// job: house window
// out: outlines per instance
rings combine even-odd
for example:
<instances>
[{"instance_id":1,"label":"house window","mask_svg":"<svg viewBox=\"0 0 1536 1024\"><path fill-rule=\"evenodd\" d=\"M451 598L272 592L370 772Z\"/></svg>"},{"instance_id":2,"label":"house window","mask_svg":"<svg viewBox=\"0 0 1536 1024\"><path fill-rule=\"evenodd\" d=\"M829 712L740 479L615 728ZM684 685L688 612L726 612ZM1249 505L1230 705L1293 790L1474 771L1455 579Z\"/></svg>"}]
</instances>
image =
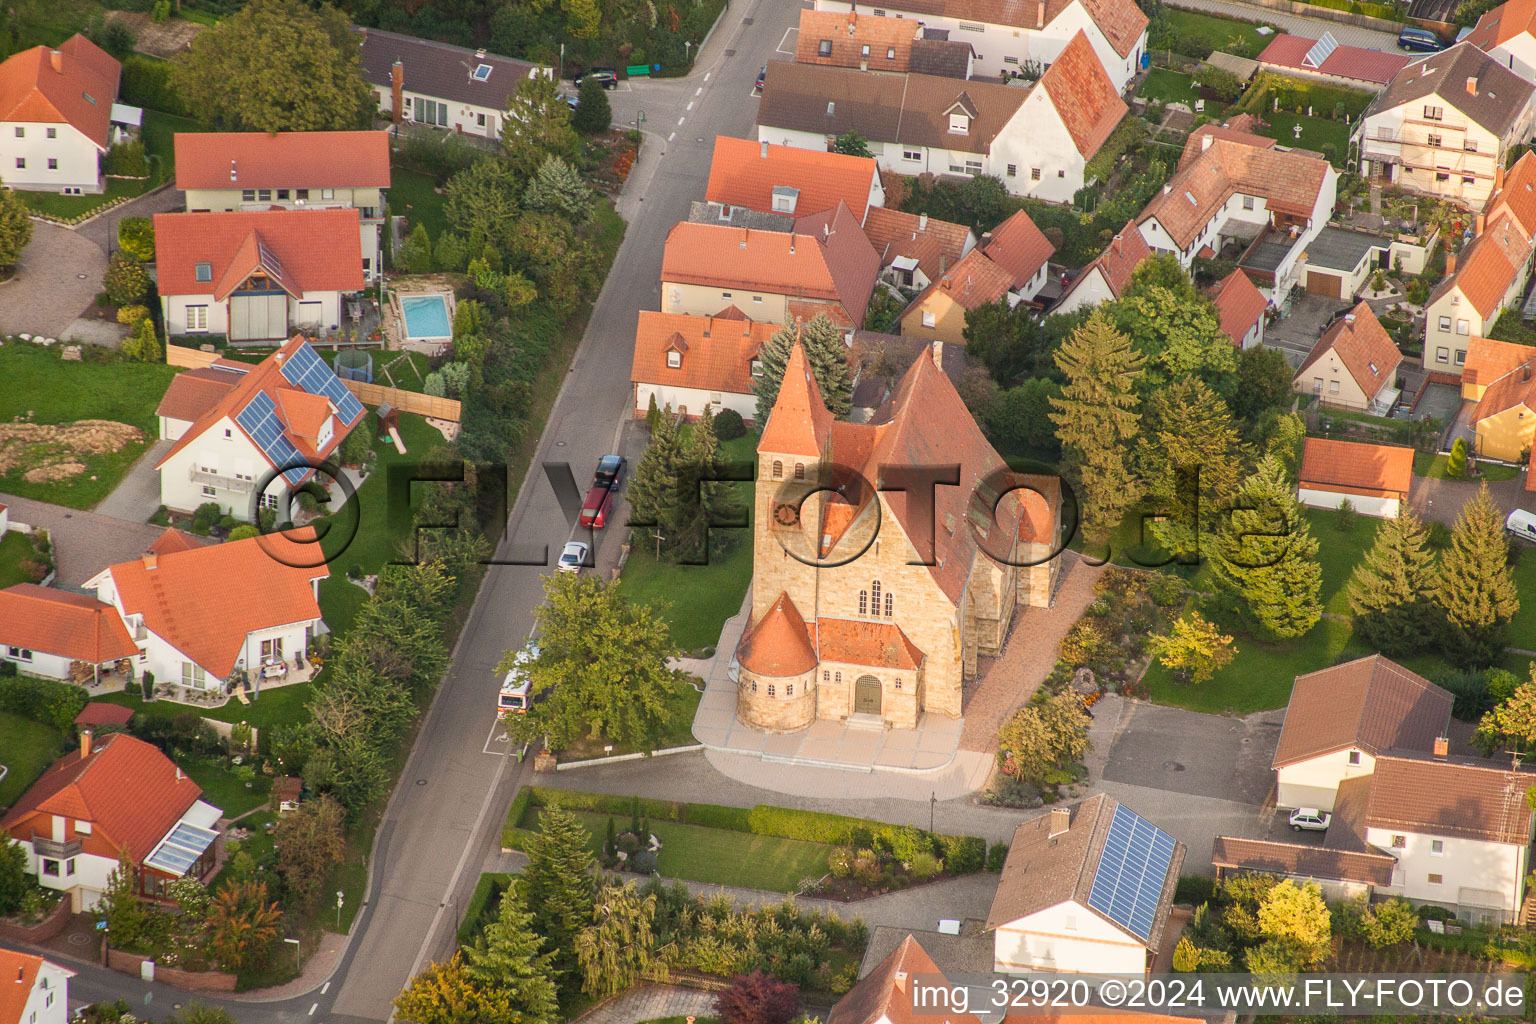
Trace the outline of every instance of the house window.
<instances>
[{"instance_id":1,"label":"house window","mask_svg":"<svg viewBox=\"0 0 1536 1024\"><path fill-rule=\"evenodd\" d=\"M216 487L209 485L202 485L202 494L206 497L214 497L217 493Z\"/></svg>"},{"instance_id":2,"label":"house window","mask_svg":"<svg viewBox=\"0 0 1536 1024\"><path fill-rule=\"evenodd\" d=\"M724 300L730 300L733 294L732 292L722 291L721 294L721 298Z\"/></svg>"},{"instance_id":3,"label":"house window","mask_svg":"<svg viewBox=\"0 0 1536 1024\"><path fill-rule=\"evenodd\" d=\"M1465 336L1469 334L1469 321L1463 318L1457 320L1456 333L1459 335Z\"/></svg>"},{"instance_id":4,"label":"house window","mask_svg":"<svg viewBox=\"0 0 1536 1024\"><path fill-rule=\"evenodd\" d=\"M1456 349L1455 360L1456 365L1464 365L1466 358L1466 350L1462 349Z\"/></svg>"},{"instance_id":5,"label":"house window","mask_svg":"<svg viewBox=\"0 0 1536 1024\"><path fill-rule=\"evenodd\" d=\"M761 377L763 373L762 363L760 359L751 359L749 366L749 374L753 377Z\"/></svg>"},{"instance_id":6,"label":"house window","mask_svg":"<svg viewBox=\"0 0 1536 1024\"><path fill-rule=\"evenodd\" d=\"M1464 142L1464 151L1470 153L1474 153L1478 152L1478 144L1476 140L1468 138Z\"/></svg>"},{"instance_id":7,"label":"house window","mask_svg":"<svg viewBox=\"0 0 1536 1024\"><path fill-rule=\"evenodd\" d=\"M1431 148L1440 148L1442 144L1442 136L1435 134L1429 134L1426 138L1426 144Z\"/></svg>"},{"instance_id":8,"label":"house window","mask_svg":"<svg viewBox=\"0 0 1536 1024\"><path fill-rule=\"evenodd\" d=\"M20 138L25 138L25 128L21 126L17 126L14 130L15 137Z\"/></svg>"},{"instance_id":9,"label":"house window","mask_svg":"<svg viewBox=\"0 0 1536 1024\"><path fill-rule=\"evenodd\" d=\"M834 683L841 683L841 672L837 670L834 674Z\"/></svg>"},{"instance_id":10,"label":"house window","mask_svg":"<svg viewBox=\"0 0 1536 1024\"><path fill-rule=\"evenodd\" d=\"M335 190L332 188L321 189L321 195L322 199L327 200L335 199Z\"/></svg>"},{"instance_id":11,"label":"house window","mask_svg":"<svg viewBox=\"0 0 1536 1024\"><path fill-rule=\"evenodd\" d=\"M295 197L297 201L303 202L309 200L309 189L305 188L306 189L295 189Z\"/></svg>"},{"instance_id":12,"label":"house window","mask_svg":"<svg viewBox=\"0 0 1536 1024\"><path fill-rule=\"evenodd\" d=\"M1438 362L1448 362L1450 357L1448 347L1437 347L1436 354L1436 358Z\"/></svg>"},{"instance_id":13,"label":"house window","mask_svg":"<svg viewBox=\"0 0 1536 1024\"><path fill-rule=\"evenodd\" d=\"M1395 849L1406 849L1406 835L1392 835L1391 840L1391 847Z\"/></svg>"},{"instance_id":14,"label":"house window","mask_svg":"<svg viewBox=\"0 0 1536 1024\"><path fill-rule=\"evenodd\" d=\"M206 681L206 674L203 668L190 662L182 661L181 666L181 686L202 688Z\"/></svg>"},{"instance_id":15,"label":"house window","mask_svg":"<svg viewBox=\"0 0 1536 1024\"><path fill-rule=\"evenodd\" d=\"M1440 172L1436 174L1435 180L1439 182L1445 182L1449 181L1450 175L1446 172Z\"/></svg>"},{"instance_id":16,"label":"house window","mask_svg":"<svg viewBox=\"0 0 1536 1024\"><path fill-rule=\"evenodd\" d=\"M823 670L823 681L829 681L830 677L830 672L827 670Z\"/></svg>"},{"instance_id":17,"label":"house window","mask_svg":"<svg viewBox=\"0 0 1536 1024\"><path fill-rule=\"evenodd\" d=\"M805 469L803 463L796 463L794 473L794 478L797 480L803 480L805 477Z\"/></svg>"},{"instance_id":18,"label":"house window","mask_svg":"<svg viewBox=\"0 0 1536 1024\"><path fill-rule=\"evenodd\" d=\"M958 26L960 30L980 33L984 33L985 29L984 25L960 22Z\"/></svg>"},{"instance_id":19,"label":"house window","mask_svg":"<svg viewBox=\"0 0 1536 1024\"><path fill-rule=\"evenodd\" d=\"M667 353L667 364L668 368L679 368L681 357L680 353L674 350Z\"/></svg>"},{"instance_id":20,"label":"house window","mask_svg":"<svg viewBox=\"0 0 1536 1024\"><path fill-rule=\"evenodd\" d=\"M885 617L892 617L893 611L893 595L888 591L885 597L884 612Z\"/></svg>"},{"instance_id":21,"label":"house window","mask_svg":"<svg viewBox=\"0 0 1536 1024\"><path fill-rule=\"evenodd\" d=\"M1329 382L1329 394L1337 394L1339 391L1339 383L1336 379Z\"/></svg>"},{"instance_id":22,"label":"house window","mask_svg":"<svg viewBox=\"0 0 1536 1024\"><path fill-rule=\"evenodd\" d=\"M477 127L484 127L486 123L486 118L484 113L477 113Z\"/></svg>"},{"instance_id":23,"label":"house window","mask_svg":"<svg viewBox=\"0 0 1536 1024\"><path fill-rule=\"evenodd\" d=\"M818 56L825 58L831 56L832 48L832 41L828 39L819 40L818 49Z\"/></svg>"},{"instance_id":24,"label":"house window","mask_svg":"<svg viewBox=\"0 0 1536 1024\"><path fill-rule=\"evenodd\" d=\"M751 297L754 304L761 304L763 301L763 296L759 295L755 295Z\"/></svg>"},{"instance_id":25,"label":"house window","mask_svg":"<svg viewBox=\"0 0 1536 1024\"><path fill-rule=\"evenodd\" d=\"M278 189L276 195L278 200L282 200L285 201L290 199L291 193L289 189Z\"/></svg>"},{"instance_id":26,"label":"house window","mask_svg":"<svg viewBox=\"0 0 1536 1024\"><path fill-rule=\"evenodd\" d=\"M1450 331L1452 327L1451 317L1447 316L1440 316L1438 319L1438 329L1441 331Z\"/></svg>"},{"instance_id":27,"label":"house window","mask_svg":"<svg viewBox=\"0 0 1536 1024\"><path fill-rule=\"evenodd\" d=\"M71 858L65 861L64 866L66 876L73 876L75 873L75 866L76 862L75 858ZM50 993L49 999L51 1004L52 997Z\"/></svg>"},{"instance_id":28,"label":"house window","mask_svg":"<svg viewBox=\"0 0 1536 1024\"><path fill-rule=\"evenodd\" d=\"M903 149L903 159L912 162L920 162L922 158L922 153L918 150Z\"/></svg>"},{"instance_id":29,"label":"house window","mask_svg":"<svg viewBox=\"0 0 1536 1024\"><path fill-rule=\"evenodd\" d=\"M267 509L276 510L279 504L278 495L274 494L264 493L262 497L262 506Z\"/></svg>"},{"instance_id":30,"label":"house window","mask_svg":"<svg viewBox=\"0 0 1536 1024\"><path fill-rule=\"evenodd\" d=\"M33 657L33 653L30 649L14 646L8 647L8 657L13 660L24 661L31 661Z\"/></svg>"},{"instance_id":31,"label":"house window","mask_svg":"<svg viewBox=\"0 0 1536 1024\"><path fill-rule=\"evenodd\" d=\"M965 171L967 174L977 175L981 174L983 170L982 162L978 160L967 160L964 165Z\"/></svg>"},{"instance_id":32,"label":"house window","mask_svg":"<svg viewBox=\"0 0 1536 1024\"><path fill-rule=\"evenodd\" d=\"M867 590L860 590L859 595L859 614L863 615L867 614Z\"/></svg>"},{"instance_id":33,"label":"house window","mask_svg":"<svg viewBox=\"0 0 1536 1024\"><path fill-rule=\"evenodd\" d=\"M1255 209L1255 198L1252 196L1244 195L1242 198L1242 208L1247 211L1251 211Z\"/></svg>"},{"instance_id":34,"label":"house window","mask_svg":"<svg viewBox=\"0 0 1536 1024\"><path fill-rule=\"evenodd\" d=\"M92 823L89 821L76 819L74 823L74 828L77 833L82 834L91 834L93 829Z\"/></svg>"},{"instance_id":35,"label":"house window","mask_svg":"<svg viewBox=\"0 0 1536 1024\"><path fill-rule=\"evenodd\" d=\"M203 283L211 283L211 262L199 262L195 264L195 281Z\"/></svg>"},{"instance_id":36,"label":"house window","mask_svg":"<svg viewBox=\"0 0 1536 1024\"><path fill-rule=\"evenodd\" d=\"M59 860L48 858L43 859L41 868L42 874L52 877L59 877L61 873L61 865Z\"/></svg>"},{"instance_id":37,"label":"house window","mask_svg":"<svg viewBox=\"0 0 1536 1024\"><path fill-rule=\"evenodd\" d=\"M258 202L269 202L272 198L272 189L257 189Z\"/></svg>"},{"instance_id":38,"label":"house window","mask_svg":"<svg viewBox=\"0 0 1536 1024\"><path fill-rule=\"evenodd\" d=\"M1058 179L1063 179L1065 175L1064 169L1059 169L1057 173Z\"/></svg>"},{"instance_id":39,"label":"house window","mask_svg":"<svg viewBox=\"0 0 1536 1024\"><path fill-rule=\"evenodd\" d=\"M775 684L770 683L768 686L768 696L773 698L776 694Z\"/></svg>"},{"instance_id":40,"label":"house window","mask_svg":"<svg viewBox=\"0 0 1536 1024\"><path fill-rule=\"evenodd\" d=\"M241 194L243 202L254 202L256 199L256 193L254 189L244 189Z\"/></svg>"},{"instance_id":41,"label":"house window","mask_svg":"<svg viewBox=\"0 0 1536 1024\"><path fill-rule=\"evenodd\" d=\"M1361 755L1359 751L1350 750L1348 754L1348 764L1352 766L1358 766L1361 762Z\"/></svg>"},{"instance_id":42,"label":"house window","mask_svg":"<svg viewBox=\"0 0 1536 1024\"><path fill-rule=\"evenodd\" d=\"M896 52L894 47L888 47L886 55L886 60L894 60L896 56Z\"/></svg>"},{"instance_id":43,"label":"house window","mask_svg":"<svg viewBox=\"0 0 1536 1024\"><path fill-rule=\"evenodd\" d=\"M963 113L953 113L949 115L949 132L956 134L967 134L968 130L969 116Z\"/></svg>"},{"instance_id":44,"label":"house window","mask_svg":"<svg viewBox=\"0 0 1536 1024\"><path fill-rule=\"evenodd\" d=\"M17 169L25 169L26 165L26 160L22 157L18 157L15 162Z\"/></svg>"},{"instance_id":45,"label":"house window","mask_svg":"<svg viewBox=\"0 0 1536 1024\"><path fill-rule=\"evenodd\" d=\"M1423 119L1431 121L1438 121L1443 120L1444 112L1443 107L1428 105L1423 106Z\"/></svg>"},{"instance_id":46,"label":"house window","mask_svg":"<svg viewBox=\"0 0 1536 1024\"><path fill-rule=\"evenodd\" d=\"M57 158L48 158L47 163L49 170L58 170L58 162Z\"/></svg>"},{"instance_id":47,"label":"house window","mask_svg":"<svg viewBox=\"0 0 1536 1024\"><path fill-rule=\"evenodd\" d=\"M1019 65L1021 60L1016 56L1005 56L1002 61L1006 64Z\"/></svg>"},{"instance_id":48,"label":"house window","mask_svg":"<svg viewBox=\"0 0 1536 1024\"><path fill-rule=\"evenodd\" d=\"M224 435L225 439L232 439L232 430L229 428L224 428Z\"/></svg>"},{"instance_id":49,"label":"house window","mask_svg":"<svg viewBox=\"0 0 1536 1024\"><path fill-rule=\"evenodd\" d=\"M1042 176L1040 167L1033 167L1030 176L1032 181L1040 181Z\"/></svg>"},{"instance_id":50,"label":"house window","mask_svg":"<svg viewBox=\"0 0 1536 1024\"><path fill-rule=\"evenodd\" d=\"M1470 185L1475 184L1475 176L1464 175L1461 180L1463 185Z\"/></svg>"},{"instance_id":51,"label":"house window","mask_svg":"<svg viewBox=\"0 0 1536 1024\"><path fill-rule=\"evenodd\" d=\"M772 465L772 476L774 479L778 479L782 478L783 469L783 465L781 461L775 460Z\"/></svg>"},{"instance_id":52,"label":"house window","mask_svg":"<svg viewBox=\"0 0 1536 1024\"><path fill-rule=\"evenodd\" d=\"M925 310L921 314L921 322L923 327L928 328L933 328L936 323L936 318L934 313Z\"/></svg>"},{"instance_id":53,"label":"house window","mask_svg":"<svg viewBox=\"0 0 1536 1024\"><path fill-rule=\"evenodd\" d=\"M186 313L186 328L188 332L205 332L207 328L207 306L203 305L187 306Z\"/></svg>"},{"instance_id":54,"label":"house window","mask_svg":"<svg viewBox=\"0 0 1536 1024\"><path fill-rule=\"evenodd\" d=\"M793 697L794 693L794 688L793 683L787 683L786 686L786 697Z\"/></svg>"},{"instance_id":55,"label":"house window","mask_svg":"<svg viewBox=\"0 0 1536 1024\"><path fill-rule=\"evenodd\" d=\"M1444 851L1444 844L1443 840L1436 839L1431 840L1430 849L1431 854L1436 855L1443 855Z\"/></svg>"},{"instance_id":56,"label":"house window","mask_svg":"<svg viewBox=\"0 0 1536 1024\"><path fill-rule=\"evenodd\" d=\"M1016 177L1017 171L1017 165L1011 163L1006 165L1006 176L1010 178Z\"/></svg>"},{"instance_id":57,"label":"house window","mask_svg":"<svg viewBox=\"0 0 1536 1024\"><path fill-rule=\"evenodd\" d=\"M1429 873L1427 876L1427 882L1431 885L1441 885L1443 882L1443 875L1438 873Z\"/></svg>"},{"instance_id":58,"label":"house window","mask_svg":"<svg viewBox=\"0 0 1536 1024\"><path fill-rule=\"evenodd\" d=\"M57 129L51 127L46 129L46 138L51 140L57 138Z\"/></svg>"},{"instance_id":59,"label":"house window","mask_svg":"<svg viewBox=\"0 0 1536 1024\"><path fill-rule=\"evenodd\" d=\"M756 693L757 691L757 683L754 679L751 684L751 692Z\"/></svg>"}]
</instances>

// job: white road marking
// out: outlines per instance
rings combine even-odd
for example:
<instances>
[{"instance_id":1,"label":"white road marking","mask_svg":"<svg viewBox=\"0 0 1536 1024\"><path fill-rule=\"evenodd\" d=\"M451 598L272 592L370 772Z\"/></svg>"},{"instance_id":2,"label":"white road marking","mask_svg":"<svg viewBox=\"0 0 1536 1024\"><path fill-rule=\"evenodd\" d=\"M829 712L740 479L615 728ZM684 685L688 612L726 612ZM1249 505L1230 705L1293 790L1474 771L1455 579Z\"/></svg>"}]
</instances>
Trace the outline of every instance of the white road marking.
<instances>
[{"instance_id":1,"label":"white road marking","mask_svg":"<svg viewBox=\"0 0 1536 1024\"><path fill-rule=\"evenodd\" d=\"M327 980L320 990L322 995L326 994L330 986L331 982Z\"/></svg>"},{"instance_id":2,"label":"white road marking","mask_svg":"<svg viewBox=\"0 0 1536 1024\"><path fill-rule=\"evenodd\" d=\"M312 1006L308 1012L308 1015L313 1016L316 1012L318 1008L318 1002L312 1005Z\"/></svg>"},{"instance_id":3,"label":"white road marking","mask_svg":"<svg viewBox=\"0 0 1536 1024\"><path fill-rule=\"evenodd\" d=\"M677 123L679 127L683 125L685 121L685 117L680 117Z\"/></svg>"},{"instance_id":4,"label":"white road marking","mask_svg":"<svg viewBox=\"0 0 1536 1024\"><path fill-rule=\"evenodd\" d=\"M703 81L707 83L710 79L712 72L706 72Z\"/></svg>"},{"instance_id":5,"label":"white road marking","mask_svg":"<svg viewBox=\"0 0 1536 1024\"><path fill-rule=\"evenodd\" d=\"M694 106L694 101L689 101L685 109L688 111L692 110Z\"/></svg>"},{"instance_id":6,"label":"white road marking","mask_svg":"<svg viewBox=\"0 0 1536 1024\"><path fill-rule=\"evenodd\" d=\"M670 133L667 140L670 143L675 138L676 132Z\"/></svg>"},{"instance_id":7,"label":"white road marking","mask_svg":"<svg viewBox=\"0 0 1536 1024\"><path fill-rule=\"evenodd\" d=\"M702 85L696 89L695 96L701 95L702 91Z\"/></svg>"}]
</instances>

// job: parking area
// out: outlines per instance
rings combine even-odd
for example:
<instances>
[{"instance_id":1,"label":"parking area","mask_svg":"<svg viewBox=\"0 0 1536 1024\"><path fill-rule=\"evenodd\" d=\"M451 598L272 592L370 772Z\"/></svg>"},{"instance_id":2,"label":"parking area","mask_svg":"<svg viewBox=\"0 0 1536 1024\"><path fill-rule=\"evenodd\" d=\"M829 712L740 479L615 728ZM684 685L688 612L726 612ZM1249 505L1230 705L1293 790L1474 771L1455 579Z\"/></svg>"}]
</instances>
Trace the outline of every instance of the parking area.
<instances>
[{"instance_id":1,"label":"parking area","mask_svg":"<svg viewBox=\"0 0 1536 1024\"><path fill-rule=\"evenodd\" d=\"M1272 764L1284 711L1268 712L1242 718L1202 714L1179 709L1131 702L1122 714L1103 774L1103 779L1187 795L1255 805L1263 805L1273 784Z\"/></svg>"}]
</instances>

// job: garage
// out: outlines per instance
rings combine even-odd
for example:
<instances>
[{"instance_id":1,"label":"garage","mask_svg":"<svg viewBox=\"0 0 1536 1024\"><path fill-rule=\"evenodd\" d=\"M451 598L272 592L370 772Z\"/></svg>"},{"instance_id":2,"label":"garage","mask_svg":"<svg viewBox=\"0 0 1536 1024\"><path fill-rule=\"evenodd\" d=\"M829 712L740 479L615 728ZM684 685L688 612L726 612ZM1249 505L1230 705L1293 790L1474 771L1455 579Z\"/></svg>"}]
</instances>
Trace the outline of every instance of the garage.
<instances>
[{"instance_id":1,"label":"garage","mask_svg":"<svg viewBox=\"0 0 1536 1024\"><path fill-rule=\"evenodd\" d=\"M1323 272L1308 268L1305 290L1309 294L1317 295L1335 299L1343 297L1342 277L1336 274Z\"/></svg>"},{"instance_id":2,"label":"garage","mask_svg":"<svg viewBox=\"0 0 1536 1024\"><path fill-rule=\"evenodd\" d=\"M235 341L274 340L286 339L288 332L288 295L279 291L274 293L235 293L230 298L230 340Z\"/></svg>"}]
</instances>

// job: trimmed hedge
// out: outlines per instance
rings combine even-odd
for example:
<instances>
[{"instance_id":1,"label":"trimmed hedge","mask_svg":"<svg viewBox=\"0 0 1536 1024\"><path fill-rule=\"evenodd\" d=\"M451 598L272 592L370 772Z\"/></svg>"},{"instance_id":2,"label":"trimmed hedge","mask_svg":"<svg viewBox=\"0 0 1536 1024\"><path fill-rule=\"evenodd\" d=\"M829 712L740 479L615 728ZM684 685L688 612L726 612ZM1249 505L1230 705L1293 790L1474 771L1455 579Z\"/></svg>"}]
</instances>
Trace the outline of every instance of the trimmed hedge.
<instances>
[{"instance_id":1,"label":"trimmed hedge","mask_svg":"<svg viewBox=\"0 0 1536 1024\"><path fill-rule=\"evenodd\" d=\"M464 946L473 942L489 920L499 913L499 906L502 895L510 888L514 875L507 873L483 873L472 895L465 907L465 913L457 934L458 945Z\"/></svg>"},{"instance_id":2,"label":"trimmed hedge","mask_svg":"<svg viewBox=\"0 0 1536 1024\"><path fill-rule=\"evenodd\" d=\"M25 676L15 676L0 680L0 710L7 711L44 723L67 733L71 730L74 720L88 701L88 692L82 687L54 680Z\"/></svg>"},{"instance_id":3,"label":"trimmed hedge","mask_svg":"<svg viewBox=\"0 0 1536 1024\"><path fill-rule=\"evenodd\" d=\"M686 823L706 827L711 827L743 832L750 832L750 809L745 808L706 804L690 804L686 804Z\"/></svg>"}]
</instances>

